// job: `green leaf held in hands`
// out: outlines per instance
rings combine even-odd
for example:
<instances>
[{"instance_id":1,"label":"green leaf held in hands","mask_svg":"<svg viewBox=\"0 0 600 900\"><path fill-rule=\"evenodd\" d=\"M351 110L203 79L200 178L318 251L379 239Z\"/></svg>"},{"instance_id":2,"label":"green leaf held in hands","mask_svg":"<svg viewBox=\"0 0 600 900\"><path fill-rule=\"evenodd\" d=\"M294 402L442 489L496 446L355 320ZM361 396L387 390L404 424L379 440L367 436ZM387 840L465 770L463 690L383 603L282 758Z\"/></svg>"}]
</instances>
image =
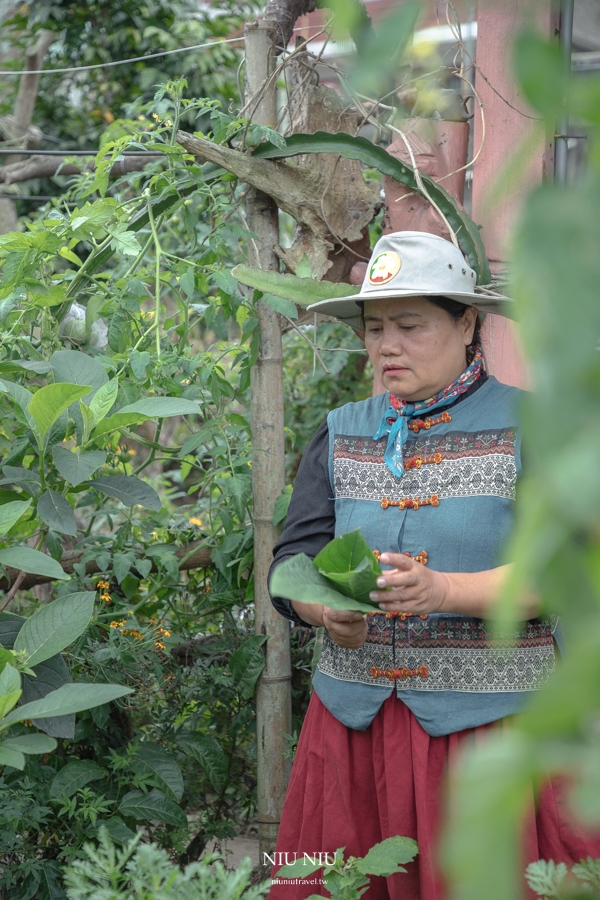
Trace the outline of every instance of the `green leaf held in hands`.
<instances>
[{"instance_id":1,"label":"green leaf held in hands","mask_svg":"<svg viewBox=\"0 0 600 900\"><path fill-rule=\"evenodd\" d=\"M302 602L319 602L331 609L354 610L365 613L380 611L378 605L369 600L369 592L376 589L376 579L381 572L379 565L367 543L358 529L330 542L313 561L304 554L299 554L279 564L271 576L270 587L273 595Z\"/></svg>"}]
</instances>

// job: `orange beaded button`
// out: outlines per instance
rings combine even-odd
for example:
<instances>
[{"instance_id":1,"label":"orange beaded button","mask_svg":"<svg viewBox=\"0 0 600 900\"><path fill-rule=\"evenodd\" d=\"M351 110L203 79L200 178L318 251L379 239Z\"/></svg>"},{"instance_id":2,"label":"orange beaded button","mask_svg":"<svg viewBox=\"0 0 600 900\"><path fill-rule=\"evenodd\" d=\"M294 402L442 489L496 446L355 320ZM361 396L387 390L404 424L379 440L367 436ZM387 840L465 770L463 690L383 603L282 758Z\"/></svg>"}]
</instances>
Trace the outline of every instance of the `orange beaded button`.
<instances>
[{"instance_id":1,"label":"orange beaded button","mask_svg":"<svg viewBox=\"0 0 600 900\"><path fill-rule=\"evenodd\" d=\"M424 465L429 464L441 464L443 459L442 454L438 452L432 456L428 457L417 456L408 458L404 463L405 469L420 468Z\"/></svg>"},{"instance_id":2,"label":"orange beaded button","mask_svg":"<svg viewBox=\"0 0 600 900\"><path fill-rule=\"evenodd\" d=\"M410 677L419 676L423 678L429 677L429 671L427 666L424 665L416 669L408 669L406 666L399 669L380 669L375 666L371 667L371 677L376 678L385 677L392 681L400 678L405 679Z\"/></svg>"},{"instance_id":3,"label":"orange beaded button","mask_svg":"<svg viewBox=\"0 0 600 900\"><path fill-rule=\"evenodd\" d=\"M401 510L408 509L418 510L422 506L426 506L430 505L435 507L439 506L439 497L437 494L433 494L428 498L403 498L398 501L389 500L388 498L382 498L380 505L383 510L387 509L389 507L397 507Z\"/></svg>"},{"instance_id":4,"label":"orange beaded button","mask_svg":"<svg viewBox=\"0 0 600 900\"><path fill-rule=\"evenodd\" d=\"M418 419L413 422L408 424L409 429L416 433L423 429L428 430L434 425L442 423L448 423L452 421L452 418L449 413L443 412L439 417L422 419Z\"/></svg>"}]
</instances>

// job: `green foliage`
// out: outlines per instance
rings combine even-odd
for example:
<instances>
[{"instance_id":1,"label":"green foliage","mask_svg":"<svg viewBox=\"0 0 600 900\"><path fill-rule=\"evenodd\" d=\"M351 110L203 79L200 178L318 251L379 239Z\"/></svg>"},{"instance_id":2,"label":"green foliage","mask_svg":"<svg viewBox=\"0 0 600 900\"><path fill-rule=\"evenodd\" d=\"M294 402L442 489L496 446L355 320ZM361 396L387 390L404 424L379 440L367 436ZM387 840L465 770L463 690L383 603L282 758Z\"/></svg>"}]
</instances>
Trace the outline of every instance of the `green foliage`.
<instances>
[{"instance_id":1,"label":"green foliage","mask_svg":"<svg viewBox=\"0 0 600 900\"><path fill-rule=\"evenodd\" d=\"M346 284L337 284L325 281L319 282L311 278L300 278L295 275L266 271L243 265L238 265L231 271L231 275L241 283L269 294L273 294L287 299L303 307L320 301L339 297L352 296L359 292L360 288Z\"/></svg>"},{"instance_id":2,"label":"green foliage","mask_svg":"<svg viewBox=\"0 0 600 900\"><path fill-rule=\"evenodd\" d=\"M330 608L345 610L350 609L368 613L379 609L378 605L369 600L369 592L376 589L376 579L381 573L380 566L360 531L356 529L329 542L313 561L304 554L298 554L280 563L274 571L271 580L271 589L274 595L303 602L318 602Z\"/></svg>"},{"instance_id":3,"label":"green foliage","mask_svg":"<svg viewBox=\"0 0 600 900\"><path fill-rule=\"evenodd\" d=\"M343 852L345 848L340 848L333 854L321 853L312 858L307 854L280 868L275 875L278 880L306 878L323 868L323 883L330 895L337 900L356 900L364 894L370 883L369 875L388 877L393 874L407 872L402 863L412 862L418 851L417 844L413 839L397 836L383 840L372 847L363 858L349 857L344 861ZM312 900L321 895L313 894L307 900Z\"/></svg>"},{"instance_id":4,"label":"green foliage","mask_svg":"<svg viewBox=\"0 0 600 900\"><path fill-rule=\"evenodd\" d=\"M600 470L598 463L600 400L600 361L597 344L600 327L600 308L596 299L600 262L594 237L600 226L600 78L572 75L570 107L589 135L589 167L579 183L562 186L545 183L528 197L512 242L513 284L535 391L527 396L523 406L525 474L520 488L516 530L507 556L514 561L514 572L506 587L502 611L505 621L518 617L518 604L534 590L541 598L543 615L560 615L569 649L548 686L538 693L510 730L488 735L486 741L464 754L453 795L454 808L445 843L446 870L456 887L456 900L512 900L522 889L518 829L531 798L531 784L542 786L546 778L566 771L572 778L571 799L584 824L597 826L600 807L600 769L595 724L600 703L600 672L597 648L600 635ZM517 71L526 96L552 128L562 103L563 61L551 44L532 34L523 34L516 43ZM564 870L539 864L533 873L542 895L556 896ZM568 409L568 422L555 429L556 409ZM573 490L574 473L583 490Z\"/></svg>"},{"instance_id":5,"label":"green foliage","mask_svg":"<svg viewBox=\"0 0 600 900\"><path fill-rule=\"evenodd\" d=\"M525 874L526 880L530 888L545 900L566 900L566 898L597 898L600 894L600 860L589 857L573 865L570 869L563 863L556 864L553 860L538 860L527 867Z\"/></svg>"},{"instance_id":6,"label":"green foliage","mask_svg":"<svg viewBox=\"0 0 600 900\"><path fill-rule=\"evenodd\" d=\"M182 870L171 860L166 852L153 844L139 844L139 834L120 850L116 849L109 837L108 830L103 827L100 834L100 844L96 847L89 844L84 846L85 859L75 861L65 874L68 900L242 900L257 900L266 893L269 885L250 885L251 864L249 859L244 860L235 872L227 871L217 856L208 854L201 862L188 865Z\"/></svg>"},{"instance_id":7,"label":"green foliage","mask_svg":"<svg viewBox=\"0 0 600 900\"><path fill-rule=\"evenodd\" d=\"M22 770L25 766L27 754L46 754L57 748L56 740L43 734L24 733L2 738L2 734L12 725L31 719L35 721L69 715L103 705L130 693L132 689L118 685L71 684L64 683L46 692L44 697L15 707L23 693L20 670L35 677L37 673L31 668L53 657L80 636L86 628L92 615L94 599L93 592L70 595L36 611L29 619L21 623L15 638L4 639L4 647L0 661L0 765ZM36 722L43 729L43 722Z\"/></svg>"}]
</instances>

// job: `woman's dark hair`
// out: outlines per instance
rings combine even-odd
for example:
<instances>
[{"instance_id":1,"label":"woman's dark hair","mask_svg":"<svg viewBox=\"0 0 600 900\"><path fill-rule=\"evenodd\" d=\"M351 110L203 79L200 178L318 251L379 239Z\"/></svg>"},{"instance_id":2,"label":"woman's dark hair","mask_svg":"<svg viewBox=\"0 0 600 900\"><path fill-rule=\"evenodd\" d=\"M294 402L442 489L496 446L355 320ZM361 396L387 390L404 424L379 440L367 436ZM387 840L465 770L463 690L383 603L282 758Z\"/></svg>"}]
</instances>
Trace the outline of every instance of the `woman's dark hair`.
<instances>
[{"instance_id":1,"label":"woman's dark hair","mask_svg":"<svg viewBox=\"0 0 600 900\"><path fill-rule=\"evenodd\" d=\"M467 305L448 297L442 296L428 296L423 298L446 311L450 315L453 320L457 321L461 319L465 312ZM470 349L481 343L481 330L482 322L479 313L478 313L471 343L467 349ZM364 301L356 301L361 310L361 316L364 326Z\"/></svg>"},{"instance_id":2,"label":"woman's dark hair","mask_svg":"<svg viewBox=\"0 0 600 900\"><path fill-rule=\"evenodd\" d=\"M424 298L435 305L443 309L450 315L453 320L457 321L461 319L466 311L467 305L448 297L442 296L429 296ZM468 347L473 347L481 342L481 331L482 321L478 312L471 344Z\"/></svg>"}]
</instances>

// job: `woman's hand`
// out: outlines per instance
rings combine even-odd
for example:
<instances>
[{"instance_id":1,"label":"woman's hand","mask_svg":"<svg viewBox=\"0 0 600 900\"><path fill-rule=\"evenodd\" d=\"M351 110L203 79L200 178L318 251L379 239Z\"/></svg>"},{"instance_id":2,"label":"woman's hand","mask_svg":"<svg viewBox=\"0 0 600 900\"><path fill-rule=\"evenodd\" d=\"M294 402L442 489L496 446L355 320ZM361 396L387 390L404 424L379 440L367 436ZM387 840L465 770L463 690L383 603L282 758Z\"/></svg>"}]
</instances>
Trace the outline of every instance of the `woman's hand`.
<instances>
[{"instance_id":1,"label":"woman's hand","mask_svg":"<svg viewBox=\"0 0 600 900\"><path fill-rule=\"evenodd\" d=\"M503 583L511 567L507 565L472 573L448 573L429 569L404 554L383 553L380 560L382 564L396 567L383 573L377 580L378 587L389 589L371 592L370 597L384 612L404 612L424 615L434 612L450 613L481 618L494 618L494 609L500 595ZM539 600L535 597L526 595L520 604L523 620L539 616Z\"/></svg>"},{"instance_id":2,"label":"woman's hand","mask_svg":"<svg viewBox=\"0 0 600 900\"><path fill-rule=\"evenodd\" d=\"M367 635L367 618L359 612L353 611L332 610L317 603L302 603L291 600L293 607L302 620L312 625L325 627L333 641L341 647L357 649L363 645Z\"/></svg>"},{"instance_id":3,"label":"woman's hand","mask_svg":"<svg viewBox=\"0 0 600 900\"><path fill-rule=\"evenodd\" d=\"M426 614L443 611L448 593L448 574L429 569L404 554L396 553L383 553L380 560L382 564L396 567L384 572L377 580L377 586L386 590L371 592L370 599L378 604L384 612L408 612L418 614Z\"/></svg>"}]
</instances>

